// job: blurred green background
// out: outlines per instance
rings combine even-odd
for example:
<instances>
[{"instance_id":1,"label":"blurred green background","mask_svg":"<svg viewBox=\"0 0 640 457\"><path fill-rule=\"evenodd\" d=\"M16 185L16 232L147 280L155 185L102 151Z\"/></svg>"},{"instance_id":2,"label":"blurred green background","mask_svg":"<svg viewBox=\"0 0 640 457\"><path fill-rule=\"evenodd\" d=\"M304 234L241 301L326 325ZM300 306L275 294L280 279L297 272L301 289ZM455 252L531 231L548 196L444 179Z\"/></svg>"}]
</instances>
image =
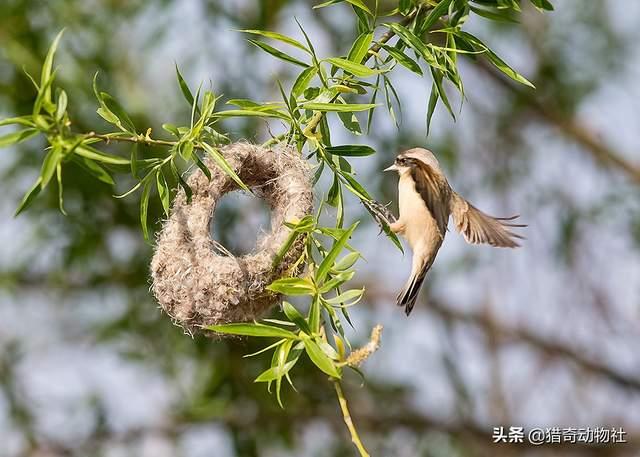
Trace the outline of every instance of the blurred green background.
<instances>
[{"instance_id":1,"label":"blurred green background","mask_svg":"<svg viewBox=\"0 0 640 457\"><path fill-rule=\"evenodd\" d=\"M357 278L368 292L353 314L355 341L364 341L375 322L385 325L381 350L365 365L366 383L354 376L345 381L354 417L373 456L639 455L640 449L640 155L640 50L640 4L634 2L562 0L549 15L525 6L520 24L497 24L474 16L468 27L535 84L538 91L523 90L470 61L462 67L468 97L455 124L439 106L429 139L424 134L430 83L400 69L393 78L403 104L400 128L380 109L370 134L356 139L342 132L333 137L334 144L360 142L376 146L378 155L351 161L372 193L382 202L395 201L395 178L379 172L403 147L426 146L435 151L448 172L452 185L475 204L495 214L520 213L528 225L525 247L512 252L467 246L454 231L447 239L416 309L409 320L393 303L411 265L377 230L356 200L348 201L347 214L366 223L353 240L368 260ZM266 362L241 356L258 348L249 342L218 342L186 336L159 311L149 291L148 265L153 248L142 241L136 196L117 201L112 190L77 169L65 175L66 218L58 212L56 189L49 189L28 212L13 220L14 208L39 173L44 143L34 140L0 153L0 255L0 456L346 456L355 455L328 381L307 363L295 367L298 393L286 390L283 411L262 384L252 383ZM90 79L100 70L102 85L123 102L137 123L161 132L160 124L189 116L175 81L174 62L192 86L204 81L228 98L278 99L276 79L291 85L292 69L251 47L237 29L269 29L298 36L294 16L302 22L321 55L344 55L355 35L355 18L345 5L316 11L303 1L111 0L2 0L0 7L0 117L30 112L35 93L22 68L36 75L51 40L61 28L68 28L58 56L59 82L69 92L70 112L78 132L105 128L96 114ZM492 428L499 425L533 427L624 427L629 444L602 447L568 444L556 446L492 445ZM250 198L229 197L216 216L216 237L237 252L250 251L267 211ZM269 131L262 121L232 121L226 125L234 140L265 141ZM155 198L150 220L160 221L161 211ZM120 178L118 192L131 183Z\"/></svg>"}]
</instances>

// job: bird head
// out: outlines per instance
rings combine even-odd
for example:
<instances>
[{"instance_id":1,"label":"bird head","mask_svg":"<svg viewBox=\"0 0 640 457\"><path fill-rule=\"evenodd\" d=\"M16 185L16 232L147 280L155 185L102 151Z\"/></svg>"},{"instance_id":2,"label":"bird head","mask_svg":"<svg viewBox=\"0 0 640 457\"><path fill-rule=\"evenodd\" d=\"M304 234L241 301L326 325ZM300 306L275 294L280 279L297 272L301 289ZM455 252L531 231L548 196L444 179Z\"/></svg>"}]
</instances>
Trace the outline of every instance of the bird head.
<instances>
[{"instance_id":1,"label":"bird head","mask_svg":"<svg viewBox=\"0 0 640 457\"><path fill-rule=\"evenodd\" d=\"M393 164L385 169L383 171L397 171L399 175L409 173L416 163L417 160L428 166L437 172L442 173L438 162L434 154L429 150L422 148L413 148L399 153Z\"/></svg>"}]
</instances>

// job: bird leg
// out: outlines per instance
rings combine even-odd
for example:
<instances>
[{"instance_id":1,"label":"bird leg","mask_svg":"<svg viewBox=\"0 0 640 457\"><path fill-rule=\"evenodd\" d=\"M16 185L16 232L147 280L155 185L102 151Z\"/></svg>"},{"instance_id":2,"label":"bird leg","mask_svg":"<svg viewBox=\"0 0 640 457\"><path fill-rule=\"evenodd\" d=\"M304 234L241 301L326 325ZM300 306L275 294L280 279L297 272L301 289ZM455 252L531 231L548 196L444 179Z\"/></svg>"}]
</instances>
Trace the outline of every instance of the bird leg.
<instances>
[{"instance_id":1,"label":"bird leg","mask_svg":"<svg viewBox=\"0 0 640 457\"><path fill-rule=\"evenodd\" d=\"M406 225L397 220L396 221L390 224L389 225L390 230L394 233L402 233L406 230Z\"/></svg>"}]
</instances>

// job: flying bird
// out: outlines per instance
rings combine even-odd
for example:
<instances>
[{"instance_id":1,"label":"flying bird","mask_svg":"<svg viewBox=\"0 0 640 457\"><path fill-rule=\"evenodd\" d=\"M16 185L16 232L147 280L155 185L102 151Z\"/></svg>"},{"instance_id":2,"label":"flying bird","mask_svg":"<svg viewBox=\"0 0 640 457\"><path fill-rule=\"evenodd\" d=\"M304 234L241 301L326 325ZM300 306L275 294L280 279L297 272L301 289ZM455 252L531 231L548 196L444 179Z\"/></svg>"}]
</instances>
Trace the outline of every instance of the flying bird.
<instances>
[{"instance_id":1,"label":"flying bird","mask_svg":"<svg viewBox=\"0 0 640 457\"><path fill-rule=\"evenodd\" d=\"M411 274L404 288L397 297L397 306L404 306L407 316L411 313L426 274L432 265L445 237L449 218L453 216L455 226L467 242L472 244L485 243L495 247L503 247L514 248L520 246L516 240L524 238L511 231L511 227L527 227L523 225L510 223L519 215L504 218L492 217L479 210L453 190L450 186L435 156L431 151L421 148L413 148L398 154L394 163L383 171L397 171L399 175L398 193L399 197L399 218L388 226L392 231L401 235L406 239L413 253Z\"/></svg>"}]
</instances>

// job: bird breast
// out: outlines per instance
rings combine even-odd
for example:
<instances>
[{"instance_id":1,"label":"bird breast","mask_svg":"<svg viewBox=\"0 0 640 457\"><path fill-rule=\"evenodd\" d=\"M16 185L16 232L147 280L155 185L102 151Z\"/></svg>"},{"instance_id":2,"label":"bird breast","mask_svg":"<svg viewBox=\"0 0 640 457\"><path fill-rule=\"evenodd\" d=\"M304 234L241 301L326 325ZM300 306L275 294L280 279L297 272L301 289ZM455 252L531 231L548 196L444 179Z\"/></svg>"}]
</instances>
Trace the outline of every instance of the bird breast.
<instances>
[{"instance_id":1,"label":"bird breast","mask_svg":"<svg viewBox=\"0 0 640 457\"><path fill-rule=\"evenodd\" d=\"M424 201L416 190L414 180L409 176L402 176L399 181L399 208L400 220L405 226L404 236L414 251L419 245L428 246L428 245L439 246L442 240L444 234L440 234L436 221L428 209Z\"/></svg>"}]
</instances>

